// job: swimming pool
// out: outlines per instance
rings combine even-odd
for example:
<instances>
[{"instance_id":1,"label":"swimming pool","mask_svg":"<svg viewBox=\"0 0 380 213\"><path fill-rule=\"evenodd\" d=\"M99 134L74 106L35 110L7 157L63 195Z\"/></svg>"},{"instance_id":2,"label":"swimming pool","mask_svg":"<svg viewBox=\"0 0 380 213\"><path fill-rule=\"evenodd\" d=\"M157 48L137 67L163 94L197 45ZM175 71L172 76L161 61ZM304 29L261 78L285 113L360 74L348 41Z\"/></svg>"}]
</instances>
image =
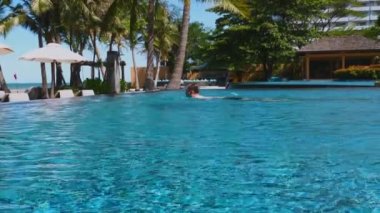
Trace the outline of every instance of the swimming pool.
<instances>
[{"instance_id":1,"label":"swimming pool","mask_svg":"<svg viewBox=\"0 0 380 213\"><path fill-rule=\"evenodd\" d=\"M224 100L194 100L184 97L183 91L109 97L105 96L48 101L39 101L22 104L0 104L0 211L73 212L152 211L181 212L185 211L204 212L297 211L310 210L314 211L379 210L380 202L380 89L308 89L303 90L263 90L201 91L204 95L249 97L250 101Z\"/></svg>"}]
</instances>

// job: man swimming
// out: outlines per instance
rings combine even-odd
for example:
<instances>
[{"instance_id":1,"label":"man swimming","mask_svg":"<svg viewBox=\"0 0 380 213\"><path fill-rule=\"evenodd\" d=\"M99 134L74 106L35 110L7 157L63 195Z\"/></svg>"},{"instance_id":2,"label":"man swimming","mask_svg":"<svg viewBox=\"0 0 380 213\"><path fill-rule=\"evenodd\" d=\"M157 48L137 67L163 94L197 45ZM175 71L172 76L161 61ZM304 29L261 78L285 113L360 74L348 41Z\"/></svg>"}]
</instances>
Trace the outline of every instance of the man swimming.
<instances>
[{"instance_id":1,"label":"man swimming","mask_svg":"<svg viewBox=\"0 0 380 213\"><path fill-rule=\"evenodd\" d=\"M197 99L209 100L212 99L220 99L237 100L251 100L249 99L236 96L228 97L229 96L225 97L209 96L203 96L199 94L200 92L199 87L194 83L187 86L186 91L186 96L189 97Z\"/></svg>"},{"instance_id":2,"label":"man swimming","mask_svg":"<svg viewBox=\"0 0 380 213\"><path fill-rule=\"evenodd\" d=\"M213 97L208 97L200 95L199 92L199 87L195 84L190 84L186 89L186 96L189 97L199 99L210 99Z\"/></svg>"}]
</instances>

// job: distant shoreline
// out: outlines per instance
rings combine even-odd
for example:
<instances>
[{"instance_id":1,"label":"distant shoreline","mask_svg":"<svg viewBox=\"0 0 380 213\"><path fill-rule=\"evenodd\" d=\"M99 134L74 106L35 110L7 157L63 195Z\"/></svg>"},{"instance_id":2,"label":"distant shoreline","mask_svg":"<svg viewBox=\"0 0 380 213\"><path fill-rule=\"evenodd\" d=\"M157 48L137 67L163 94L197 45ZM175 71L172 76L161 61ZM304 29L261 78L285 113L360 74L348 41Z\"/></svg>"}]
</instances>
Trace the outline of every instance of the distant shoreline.
<instances>
[{"instance_id":1,"label":"distant shoreline","mask_svg":"<svg viewBox=\"0 0 380 213\"><path fill-rule=\"evenodd\" d=\"M23 90L28 89L32 87L41 86L41 83L7 83L7 87L8 85L9 89L14 90Z\"/></svg>"}]
</instances>

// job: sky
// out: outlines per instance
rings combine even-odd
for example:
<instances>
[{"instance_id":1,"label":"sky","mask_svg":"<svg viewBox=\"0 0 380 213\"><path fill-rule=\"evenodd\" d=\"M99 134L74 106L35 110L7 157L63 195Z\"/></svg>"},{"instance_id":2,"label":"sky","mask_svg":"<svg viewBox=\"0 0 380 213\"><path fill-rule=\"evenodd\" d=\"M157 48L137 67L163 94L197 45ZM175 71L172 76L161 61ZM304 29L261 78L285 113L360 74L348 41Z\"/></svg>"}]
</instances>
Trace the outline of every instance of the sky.
<instances>
[{"instance_id":1,"label":"sky","mask_svg":"<svg viewBox=\"0 0 380 213\"><path fill-rule=\"evenodd\" d=\"M10 54L1 56L0 59L0 63L7 83L41 83L41 77L40 66L38 62L35 62L19 60L20 56L34 49L38 48L38 41L37 36L26 30L20 27L16 27L11 32L7 34L5 38L0 38L0 43L7 45L12 48L14 52ZM201 3L192 1L191 16L191 22L197 21L203 23L208 28L214 28L215 22L217 15L206 11L206 10L213 5L206 3ZM131 58L129 50L123 50L124 54L120 57L127 63L126 70L126 80L130 81ZM146 66L146 53L139 53L136 60L137 66ZM63 72L66 82L69 82L70 78L70 70L69 65L63 65ZM82 68L81 76L83 81L90 76L90 68ZM177 5L182 12L182 0L169 0L170 5L171 4ZM92 52L86 51L83 55L90 60L92 59ZM102 58L105 59L106 55L106 47L102 46ZM50 66L48 66L47 72L48 82L50 82ZM16 73L17 79L13 78Z\"/></svg>"}]
</instances>

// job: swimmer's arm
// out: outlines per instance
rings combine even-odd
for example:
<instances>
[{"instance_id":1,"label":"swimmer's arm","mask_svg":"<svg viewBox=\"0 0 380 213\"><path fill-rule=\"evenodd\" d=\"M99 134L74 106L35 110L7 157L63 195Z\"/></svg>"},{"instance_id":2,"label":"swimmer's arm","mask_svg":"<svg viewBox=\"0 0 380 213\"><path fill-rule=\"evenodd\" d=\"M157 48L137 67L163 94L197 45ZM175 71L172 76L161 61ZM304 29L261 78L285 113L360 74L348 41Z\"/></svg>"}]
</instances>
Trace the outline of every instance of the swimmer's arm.
<instances>
[{"instance_id":1,"label":"swimmer's arm","mask_svg":"<svg viewBox=\"0 0 380 213\"><path fill-rule=\"evenodd\" d=\"M222 99L225 97L221 97L209 96L195 95L197 96L193 96L193 98L205 100L216 99Z\"/></svg>"}]
</instances>

